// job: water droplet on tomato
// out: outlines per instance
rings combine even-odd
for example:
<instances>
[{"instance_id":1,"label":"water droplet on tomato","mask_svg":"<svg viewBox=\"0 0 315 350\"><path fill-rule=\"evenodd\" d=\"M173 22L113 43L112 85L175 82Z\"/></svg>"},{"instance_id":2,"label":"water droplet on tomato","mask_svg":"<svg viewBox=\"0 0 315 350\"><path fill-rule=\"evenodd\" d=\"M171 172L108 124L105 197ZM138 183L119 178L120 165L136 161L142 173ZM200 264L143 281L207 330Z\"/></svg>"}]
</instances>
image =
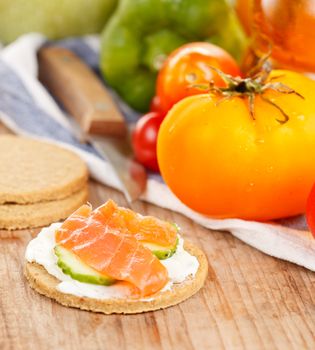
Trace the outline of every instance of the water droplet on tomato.
<instances>
[{"instance_id":1,"label":"water droplet on tomato","mask_svg":"<svg viewBox=\"0 0 315 350\"><path fill-rule=\"evenodd\" d=\"M246 192L251 192L253 189L255 185L253 182L251 182L247 185L246 190Z\"/></svg>"},{"instance_id":2,"label":"water droplet on tomato","mask_svg":"<svg viewBox=\"0 0 315 350\"><path fill-rule=\"evenodd\" d=\"M170 134L173 133L174 129L175 129L175 125L172 125L168 130L169 135Z\"/></svg>"},{"instance_id":3,"label":"water droplet on tomato","mask_svg":"<svg viewBox=\"0 0 315 350\"><path fill-rule=\"evenodd\" d=\"M274 169L274 167L273 166L269 166L268 168L267 166L267 171L268 173L272 173Z\"/></svg>"},{"instance_id":4,"label":"water droplet on tomato","mask_svg":"<svg viewBox=\"0 0 315 350\"><path fill-rule=\"evenodd\" d=\"M197 75L194 73L190 73L185 76L185 80L189 83L195 83L197 79Z\"/></svg>"}]
</instances>

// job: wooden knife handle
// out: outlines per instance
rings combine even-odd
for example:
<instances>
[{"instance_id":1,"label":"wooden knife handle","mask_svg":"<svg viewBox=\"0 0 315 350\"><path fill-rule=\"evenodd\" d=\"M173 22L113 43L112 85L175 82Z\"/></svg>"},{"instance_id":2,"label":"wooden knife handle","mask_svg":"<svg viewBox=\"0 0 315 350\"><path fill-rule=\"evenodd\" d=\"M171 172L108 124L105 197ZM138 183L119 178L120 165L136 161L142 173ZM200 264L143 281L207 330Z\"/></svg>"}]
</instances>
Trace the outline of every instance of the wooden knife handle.
<instances>
[{"instance_id":1,"label":"wooden knife handle","mask_svg":"<svg viewBox=\"0 0 315 350\"><path fill-rule=\"evenodd\" d=\"M58 47L45 47L40 49L38 54L39 70L39 79L64 107L69 114L75 117L83 132L90 134L96 134L116 136L124 136L127 130L124 118L103 84L90 68L77 56L72 52L66 49Z\"/></svg>"}]
</instances>

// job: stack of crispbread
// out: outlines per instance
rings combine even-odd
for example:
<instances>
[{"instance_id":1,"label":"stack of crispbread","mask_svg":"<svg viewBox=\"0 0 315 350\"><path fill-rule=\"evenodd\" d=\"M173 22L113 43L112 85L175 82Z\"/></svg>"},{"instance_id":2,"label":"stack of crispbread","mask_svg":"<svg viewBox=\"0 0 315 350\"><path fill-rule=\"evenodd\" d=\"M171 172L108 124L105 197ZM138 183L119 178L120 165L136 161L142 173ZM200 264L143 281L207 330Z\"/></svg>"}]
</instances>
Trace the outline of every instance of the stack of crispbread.
<instances>
[{"instance_id":1,"label":"stack of crispbread","mask_svg":"<svg viewBox=\"0 0 315 350\"><path fill-rule=\"evenodd\" d=\"M10 135L0 135L0 229L19 229L43 226L67 217L84 202L86 202L88 193L87 186L88 172L85 164L78 156L67 150L48 143L27 138Z\"/></svg>"}]
</instances>

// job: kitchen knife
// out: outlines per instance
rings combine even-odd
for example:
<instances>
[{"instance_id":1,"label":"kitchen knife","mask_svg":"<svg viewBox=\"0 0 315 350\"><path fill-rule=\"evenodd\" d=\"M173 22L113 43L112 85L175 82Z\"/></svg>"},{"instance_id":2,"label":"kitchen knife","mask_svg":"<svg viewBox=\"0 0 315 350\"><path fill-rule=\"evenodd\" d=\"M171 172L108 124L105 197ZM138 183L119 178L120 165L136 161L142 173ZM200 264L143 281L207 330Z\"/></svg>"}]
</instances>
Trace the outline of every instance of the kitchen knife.
<instances>
[{"instance_id":1,"label":"kitchen knife","mask_svg":"<svg viewBox=\"0 0 315 350\"><path fill-rule=\"evenodd\" d=\"M51 93L63 106L68 113L75 118L76 122L80 129L83 140L92 144L98 151L102 155L109 161L120 182L123 192L129 203L138 198L145 189L147 176L144 167L133 159L133 154L130 142L130 131L123 117L106 88L90 68L76 55L72 52L64 48L48 46L40 49L38 54L39 74L39 79L43 84Z\"/></svg>"}]
</instances>

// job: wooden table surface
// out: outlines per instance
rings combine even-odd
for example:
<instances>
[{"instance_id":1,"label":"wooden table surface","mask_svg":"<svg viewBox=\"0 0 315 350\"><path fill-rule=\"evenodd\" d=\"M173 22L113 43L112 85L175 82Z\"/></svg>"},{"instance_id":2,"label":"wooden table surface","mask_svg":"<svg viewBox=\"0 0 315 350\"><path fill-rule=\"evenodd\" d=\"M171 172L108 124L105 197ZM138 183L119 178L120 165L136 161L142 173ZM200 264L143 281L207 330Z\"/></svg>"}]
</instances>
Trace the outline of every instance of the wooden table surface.
<instances>
[{"instance_id":1,"label":"wooden table surface","mask_svg":"<svg viewBox=\"0 0 315 350\"><path fill-rule=\"evenodd\" d=\"M28 242L38 233L39 229L12 232L0 231L0 350L33 349L86 349L118 350L175 349L315 349L315 274L301 267L267 256L237 240L227 233L209 231L180 215L139 201L131 205L134 210L177 222L182 228L184 235L205 251L209 262L209 274L204 288L196 295L177 306L159 311L129 316L115 315L108 316L64 307L33 291L28 285L23 275L24 251ZM112 197L121 205L127 205L121 193L91 181L90 186L90 202L95 206L100 204Z\"/></svg>"}]
</instances>

